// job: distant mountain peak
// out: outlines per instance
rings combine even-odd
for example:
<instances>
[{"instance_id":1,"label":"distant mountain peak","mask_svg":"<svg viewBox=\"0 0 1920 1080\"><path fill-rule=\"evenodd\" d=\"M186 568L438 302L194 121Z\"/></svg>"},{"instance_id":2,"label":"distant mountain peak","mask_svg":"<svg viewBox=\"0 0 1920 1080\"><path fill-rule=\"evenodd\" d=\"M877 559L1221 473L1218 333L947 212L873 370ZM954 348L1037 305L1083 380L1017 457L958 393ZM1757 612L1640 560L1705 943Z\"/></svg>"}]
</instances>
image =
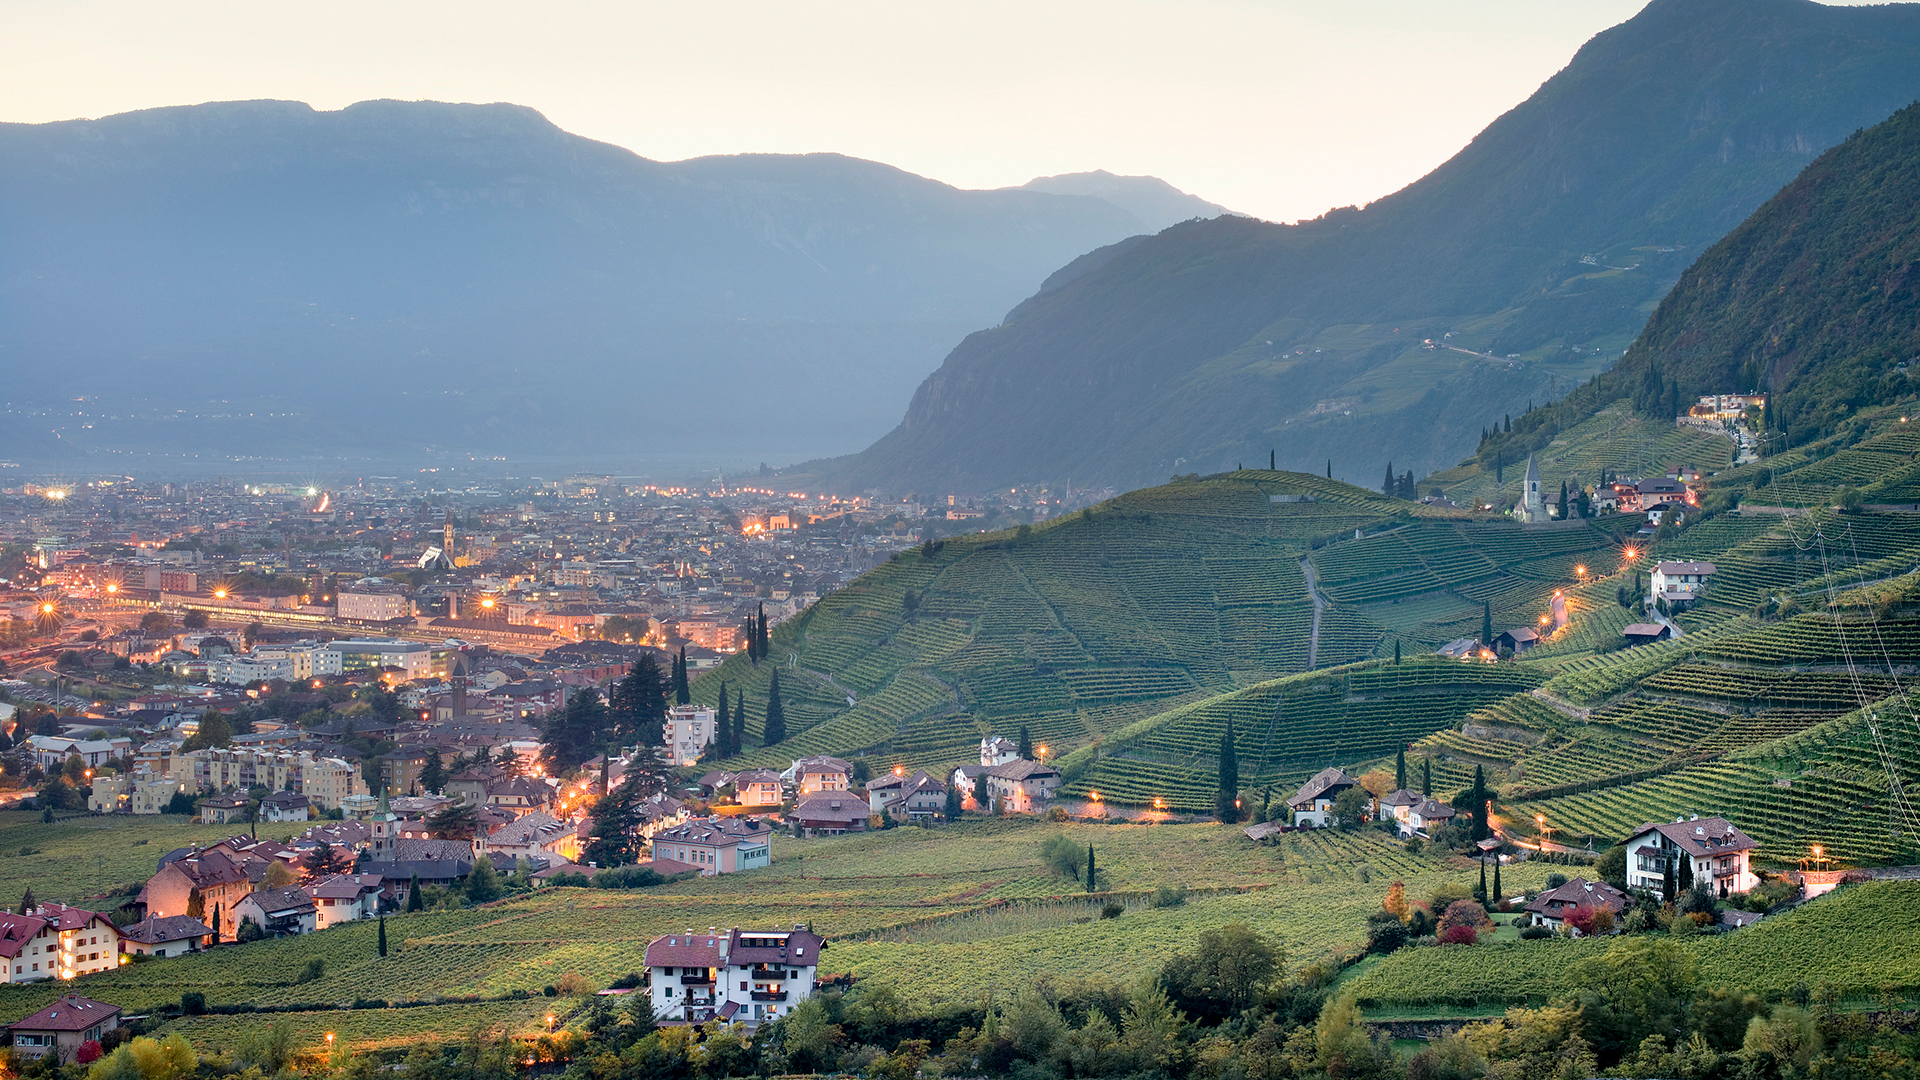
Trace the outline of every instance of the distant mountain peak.
<instances>
[{"instance_id":1,"label":"distant mountain peak","mask_svg":"<svg viewBox=\"0 0 1920 1080\"><path fill-rule=\"evenodd\" d=\"M1131 213L1140 220L1147 231L1155 232L1182 221L1198 218L1211 218L1233 212L1220 205L1187 193L1156 177L1119 175L1103 169L1035 178L1017 189L1022 190L1100 198Z\"/></svg>"}]
</instances>

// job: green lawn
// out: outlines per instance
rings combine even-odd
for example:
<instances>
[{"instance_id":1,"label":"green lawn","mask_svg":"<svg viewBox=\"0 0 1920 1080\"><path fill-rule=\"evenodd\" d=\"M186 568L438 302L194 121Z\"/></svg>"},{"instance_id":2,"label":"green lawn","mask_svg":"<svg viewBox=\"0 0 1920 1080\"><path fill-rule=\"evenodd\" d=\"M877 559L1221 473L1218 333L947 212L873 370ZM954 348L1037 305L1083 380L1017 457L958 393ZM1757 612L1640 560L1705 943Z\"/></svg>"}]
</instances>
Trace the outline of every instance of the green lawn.
<instances>
[{"instance_id":1,"label":"green lawn","mask_svg":"<svg viewBox=\"0 0 1920 1080\"><path fill-rule=\"evenodd\" d=\"M83 906L124 886L143 883L157 870L159 859L172 849L193 844L206 844L247 831L244 825L200 825L175 815L79 815L46 825L35 811L0 812L0 903L10 909L17 905L21 892L30 887L37 898ZM291 825L261 826L259 836L283 840L299 831Z\"/></svg>"}]
</instances>

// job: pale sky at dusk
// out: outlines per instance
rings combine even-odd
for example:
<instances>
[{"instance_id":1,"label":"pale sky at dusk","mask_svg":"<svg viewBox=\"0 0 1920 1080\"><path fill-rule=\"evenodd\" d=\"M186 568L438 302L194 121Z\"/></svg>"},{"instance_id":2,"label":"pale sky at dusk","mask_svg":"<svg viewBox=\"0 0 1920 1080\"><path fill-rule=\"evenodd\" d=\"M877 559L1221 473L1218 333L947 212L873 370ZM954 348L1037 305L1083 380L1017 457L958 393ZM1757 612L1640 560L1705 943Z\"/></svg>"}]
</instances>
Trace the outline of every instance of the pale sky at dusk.
<instances>
[{"instance_id":1,"label":"pale sky at dusk","mask_svg":"<svg viewBox=\"0 0 1920 1080\"><path fill-rule=\"evenodd\" d=\"M1561 67L1585 40L1637 12L1642 0L1179 0L905 2L901 0L503 3L492 0L154 3L150 0L0 0L0 120L39 122L214 100L282 97L329 109L370 98L507 101L534 107L562 127L663 161L714 153L834 151L876 160L967 188L1018 184L1039 175L1095 169L1155 176L1237 210L1286 221L1387 194L1434 167Z\"/></svg>"}]
</instances>

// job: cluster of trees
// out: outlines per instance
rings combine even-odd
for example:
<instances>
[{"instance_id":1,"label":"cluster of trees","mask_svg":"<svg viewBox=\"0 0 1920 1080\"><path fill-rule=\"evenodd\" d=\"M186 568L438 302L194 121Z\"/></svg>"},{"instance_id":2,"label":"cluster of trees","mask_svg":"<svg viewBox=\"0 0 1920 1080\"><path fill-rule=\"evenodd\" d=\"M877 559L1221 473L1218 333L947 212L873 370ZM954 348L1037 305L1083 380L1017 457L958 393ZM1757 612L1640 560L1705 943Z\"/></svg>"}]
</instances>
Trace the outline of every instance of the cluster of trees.
<instances>
[{"instance_id":1,"label":"cluster of trees","mask_svg":"<svg viewBox=\"0 0 1920 1080\"><path fill-rule=\"evenodd\" d=\"M770 628L763 604L759 604L757 613L748 617L742 629L749 658L755 665L770 654Z\"/></svg>"},{"instance_id":2,"label":"cluster of trees","mask_svg":"<svg viewBox=\"0 0 1920 1080\"><path fill-rule=\"evenodd\" d=\"M576 689L562 708L552 711L540 722L545 762L552 775L565 775L576 771L587 761L622 746L658 747L662 744L669 694L678 695L674 679L662 673L651 654L645 654L631 668L628 675L614 685L607 702L591 687Z\"/></svg>"},{"instance_id":3,"label":"cluster of trees","mask_svg":"<svg viewBox=\"0 0 1920 1080\"><path fill-rule=\"evenodd\" d=\"M1386 471L1381 490L1385 496L1415 501L1418 497L1417 484L1411 470L1401 474L1396 474L1390 461L1386 466Z\"/></svg>"}]
</instances>

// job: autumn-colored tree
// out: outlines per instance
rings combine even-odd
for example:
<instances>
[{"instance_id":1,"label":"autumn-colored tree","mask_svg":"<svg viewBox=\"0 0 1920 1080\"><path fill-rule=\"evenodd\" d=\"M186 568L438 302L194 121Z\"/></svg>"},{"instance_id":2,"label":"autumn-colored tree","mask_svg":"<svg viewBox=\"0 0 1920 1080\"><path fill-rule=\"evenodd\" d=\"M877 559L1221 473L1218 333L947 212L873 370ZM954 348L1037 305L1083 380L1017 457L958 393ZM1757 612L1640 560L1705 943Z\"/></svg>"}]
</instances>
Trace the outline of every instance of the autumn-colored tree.
<instances>
[{"instance_id":1,"label":"autumn-colored tree","mask_svg":"<svg viewBox=\"0 0 1920 1080\"><path fill-rule=\"evenodd\" d=\"M1393 881L1389 888L1383 905L1386 911L1396 917L1404 924L1411 920L1412 908L1406 897L1404 883L1400 881Z\"/></svg>"},{"instance_id":2,"label":"autumn-colored tree","mask_svg":"<svg viewBox=\"0 0 1920 1080\"><path fill-rule=\"evenodd\" d=\"M1610 934L1613 930L1615 921L1613 910L1605 907L1581 904L1566 914L1565 921L1581 934L1590 936Z\"/></svg>"},{"instance_id":3,"label":"autumn-colored tree","mask_svg":"<svg viewBox=\"0 0 1920 1080\"><path fill-rule=\"evenodd\" d=\"M1383 769L1376 769L1363 774L1360 778L1361 785L1368 792L1377 798L1390 794L1396 789L1395 778L1391 772Z\"/></svg>"},{"instance_id":4,"label":"autumn-colored tree","mask_svg":"<svg viewBox=\"0 0 1920 1080\"><path fill-rule=\"evenodd\" d=\"M1439 939L1444 943L1474 943L1483 929L1491 928L1491 922L1483 905L1471 900L1457 900L1447 906L1439 921Z\"/></svg>"}]
</instances>

